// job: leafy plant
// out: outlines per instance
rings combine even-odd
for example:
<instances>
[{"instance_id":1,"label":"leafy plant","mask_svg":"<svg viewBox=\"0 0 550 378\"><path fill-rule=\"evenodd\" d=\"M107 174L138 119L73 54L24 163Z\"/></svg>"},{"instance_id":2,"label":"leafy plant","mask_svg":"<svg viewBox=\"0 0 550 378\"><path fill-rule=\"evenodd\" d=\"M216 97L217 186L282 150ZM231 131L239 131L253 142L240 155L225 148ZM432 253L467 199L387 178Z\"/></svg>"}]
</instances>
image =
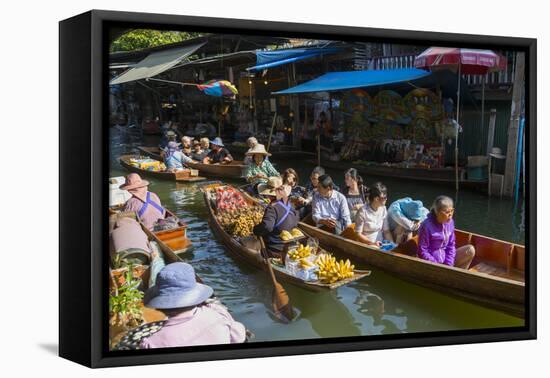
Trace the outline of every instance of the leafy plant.
<instances>
[{"instance_id":1,"label":"leafy plant","mask_svg":"<svg viewBox=\"0 0 550 378\"><path fill-rule=\"evenodd\" d=\"M110 296L109 301L110 321L111 325L117 325L130 327L134 327L144 322L141 306L142 307L143 292L138 289L141 280L133 278L133 266L129 264L124 283L119 287L115 286L114 291Z\"/></svg>"}]
</instances>

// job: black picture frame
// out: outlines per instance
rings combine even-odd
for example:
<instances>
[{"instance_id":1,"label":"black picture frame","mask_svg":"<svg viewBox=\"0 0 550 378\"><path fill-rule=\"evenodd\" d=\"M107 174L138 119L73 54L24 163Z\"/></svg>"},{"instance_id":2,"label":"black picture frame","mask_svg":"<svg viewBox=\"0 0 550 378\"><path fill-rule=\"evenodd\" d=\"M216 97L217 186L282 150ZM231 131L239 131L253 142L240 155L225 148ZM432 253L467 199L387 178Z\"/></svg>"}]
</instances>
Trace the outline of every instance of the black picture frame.
<instances>
[{"instance_id":1,"label":"black picture frame","mask_svg":"<svg viewBox=\"0 0 550 378\"><path fill-rule=\"evenodd\" d=\"M59 261L59 356L90 367L101 367L257 357L458 344L535 339L537 334L536 301L536 75L537 39L335 26L213 18L93 10L59 22L59 78L60 153L59 200L60 204ZM108 190L105 182L108 172L108 152L106 120L107 66L107 28L113 24L162 29L186 29L245 34L315 37L329 39L382 40L386 42L431 45L492 46L526 52L526 120L529 125L526 131L527 150L526 215L528 222L526 233L526 306L524 327L436 333L422 333L330 339L252 343L236 345L162 349L146 351L111 352L107 351L107 303L106 296L108 284L106 264Z\"/></svg>"}]
</instances>

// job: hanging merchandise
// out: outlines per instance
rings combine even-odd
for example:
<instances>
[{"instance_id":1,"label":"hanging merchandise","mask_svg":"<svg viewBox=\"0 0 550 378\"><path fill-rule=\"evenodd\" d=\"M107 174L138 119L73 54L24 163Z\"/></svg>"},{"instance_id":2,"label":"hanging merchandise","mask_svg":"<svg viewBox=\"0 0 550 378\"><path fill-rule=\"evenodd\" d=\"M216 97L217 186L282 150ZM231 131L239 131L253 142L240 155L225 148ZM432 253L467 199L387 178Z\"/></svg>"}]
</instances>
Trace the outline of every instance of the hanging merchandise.
<instances>
[{"instance_id":1,"label":"hanging merchandise","mask_svg":"<svg viewBox=\"0 0 550 378\"><path fill-rule=\"evenodd\" d=\"M409 92L404 99L404 103L409 110L413 119L416 118L423 118L427 120L437 120L443 117L443 107L437 95L428 89L418 88Z\"/></svg>"},{"instance_id":2,"label":"hanging merchandise","mask_svg":"<svg viewBox=\"0 0 550 378\"><path fill-rule=\"evenodd\" d=\"M399 124L408 124L411 120L409 112L401 96L397 92L390 90L383 90L376 95L374 99L376 106L374 118L379 122L393 122Z\"/></svg>"}]
</instances>

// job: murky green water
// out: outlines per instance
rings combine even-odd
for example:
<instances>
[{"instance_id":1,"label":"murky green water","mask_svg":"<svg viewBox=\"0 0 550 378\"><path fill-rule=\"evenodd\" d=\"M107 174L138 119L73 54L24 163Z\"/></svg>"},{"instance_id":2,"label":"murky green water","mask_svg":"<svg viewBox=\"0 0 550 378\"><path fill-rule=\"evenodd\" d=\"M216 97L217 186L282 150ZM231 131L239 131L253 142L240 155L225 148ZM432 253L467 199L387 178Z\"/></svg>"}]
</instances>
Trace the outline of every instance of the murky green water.
<instances>
[{"instance_id":1,"label":"murky green water","mask_svg":"<svg viewBox=\"0 0 550 378\"><path fill-rule=\"evenodd\" d=\"M183 259L192 264L203 281L212 287L234 316L256 335L255 341L264 341L400 333L522 326L524 320L407 282L375 269L370 277L330 292L315 293L287 284L283 284L293 304L300 314L297 320L287 325L275 321L270 314L272 285L265 272L256 270L235 260L214 237L207 223L207 213L202 196L194 184L181 184L147 178L151 183L150 190L158 194L163 203L188 224L188 235L194 246L192 251L183 255ZM514 203L507 200L489 199L485 196L466 191L460 194L456 215L457 227L501 239L523 243L524 239L523 218L523 204L514 210ZM389 189L389 200L410 196L429 204L437 194L446 194L454 198L453 188L449 188L383 178L367 177L367 184L379 180L383 181ZM132 147L144 143L139 139L114 131L111 138L111 176L128 174L118 164L117 159L121 154L132 152ZM312 166L299 159L292 161L278 161L273 159L280 169L293 166L305 181ZM342 173L329 171L340 185L343 181ZM144 140L153 146L155 140Z\"/></svg>"}]
</instances>

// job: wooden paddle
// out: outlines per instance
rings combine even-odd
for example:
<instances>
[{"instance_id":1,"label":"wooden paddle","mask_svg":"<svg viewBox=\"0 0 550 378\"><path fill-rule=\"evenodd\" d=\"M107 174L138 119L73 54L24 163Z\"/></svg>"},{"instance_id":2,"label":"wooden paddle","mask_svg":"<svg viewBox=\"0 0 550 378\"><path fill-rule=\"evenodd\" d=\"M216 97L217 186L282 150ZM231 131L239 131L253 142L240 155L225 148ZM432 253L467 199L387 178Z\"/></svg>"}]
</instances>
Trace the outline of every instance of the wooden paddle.
<instances>
[{"instance_id":1,"label":"wooden paddle","mask_svg":"<svg viewBox=\"0 0 550 378\"><path fill-rule=\"evenodd\" d=\"M277 282L275 275L273 271L265 245L262 237L259 237L261 248L261 252L265 262L268 268L268 273L270 276L273 283L274 287L272 295L272 304L274 313L278 319L285 323L289 323L294 317L293 309L290 303L289 297L282 285Z\"/></svg>"}]
</instances>

